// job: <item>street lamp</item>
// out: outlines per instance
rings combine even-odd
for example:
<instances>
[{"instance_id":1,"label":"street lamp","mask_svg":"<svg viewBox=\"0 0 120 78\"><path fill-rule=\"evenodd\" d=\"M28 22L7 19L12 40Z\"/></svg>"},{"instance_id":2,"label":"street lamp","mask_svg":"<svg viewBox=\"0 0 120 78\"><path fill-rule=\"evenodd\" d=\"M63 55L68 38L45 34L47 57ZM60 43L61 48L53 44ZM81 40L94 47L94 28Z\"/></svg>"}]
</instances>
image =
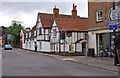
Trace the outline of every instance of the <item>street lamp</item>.
<instances>
[{"instance_id":1,"label":"street lamp","mask_svg":"<svg viewBox=\"0 0 120 78\"><path fill-rule=\"evenodd\" d=\"M114 38L113 37L114 41L114 65L115 65L119 64L118 55L117 56L116 45L116 30L113 30L113 34ZM113 10L115 10L115 2L113 1L112 5L113 3Z\"/></svg>"}]
</instances>

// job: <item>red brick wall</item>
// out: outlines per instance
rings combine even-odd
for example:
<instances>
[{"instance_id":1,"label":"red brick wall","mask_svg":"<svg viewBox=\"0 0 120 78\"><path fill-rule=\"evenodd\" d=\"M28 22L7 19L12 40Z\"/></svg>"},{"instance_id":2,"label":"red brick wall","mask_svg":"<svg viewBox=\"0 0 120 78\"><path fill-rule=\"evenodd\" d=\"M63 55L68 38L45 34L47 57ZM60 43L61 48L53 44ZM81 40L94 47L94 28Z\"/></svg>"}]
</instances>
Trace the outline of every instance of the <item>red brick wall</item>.
<instances>
[{"instance_id":1,"label":"red brick wall","mask_svg":"<svg viewBox=\"0 0 120 78\"><path fill-rule=\"evenodd\" d=\"M102 27L106 27L106 20L109 20L109 13L111 6L111 2L89 2L88 5L88 13L89 25L89 29L99 28ZM103 19L102 17L103 21L101 22L96 22L96 11L98 10L102 10L103 12Z\"/></svg>"}]
</instances>

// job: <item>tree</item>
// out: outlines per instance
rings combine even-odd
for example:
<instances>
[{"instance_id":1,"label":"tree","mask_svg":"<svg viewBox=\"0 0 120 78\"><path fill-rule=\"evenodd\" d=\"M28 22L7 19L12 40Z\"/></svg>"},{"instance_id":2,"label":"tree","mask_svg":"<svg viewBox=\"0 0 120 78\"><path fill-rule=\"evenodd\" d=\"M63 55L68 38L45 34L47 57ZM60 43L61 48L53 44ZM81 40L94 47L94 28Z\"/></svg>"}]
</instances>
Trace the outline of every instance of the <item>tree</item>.
<instances>
[{"instance_id":1,"label":"tree","mask_svg":"<svg viewBox=\"0 0 120 78\"><path fill-rule=\"evenodd\" d=\"M7 28L6 33L7 34L8 34L12 35L10 40L9 41L10 43L14 43L15 47L19 47L20 42L19 44L20 40L20 31L24 29L24 26L21 25L21 22L17 21L12 21L11 25ZM8 41L7 40L7 42L8 42Z\"/></svg>"}]
</instances>

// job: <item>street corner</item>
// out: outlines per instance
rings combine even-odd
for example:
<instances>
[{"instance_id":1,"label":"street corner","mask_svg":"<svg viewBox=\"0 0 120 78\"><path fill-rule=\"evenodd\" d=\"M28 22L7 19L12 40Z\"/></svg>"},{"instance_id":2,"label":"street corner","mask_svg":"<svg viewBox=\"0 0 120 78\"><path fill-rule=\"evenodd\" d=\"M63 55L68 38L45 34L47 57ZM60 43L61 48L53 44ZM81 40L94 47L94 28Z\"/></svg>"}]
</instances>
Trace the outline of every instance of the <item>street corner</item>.
<instances>
[{"instance_id":1,"label":"street corner","mask_svg":"<svg viewBox=\"0 0 120 78\"><path fill-rule=\"evenodd\" d=\"M78 60L77 60L73 58L65 58L61 60L68 61L77 62L78 64Z\"/></svg>"}]
</instances>

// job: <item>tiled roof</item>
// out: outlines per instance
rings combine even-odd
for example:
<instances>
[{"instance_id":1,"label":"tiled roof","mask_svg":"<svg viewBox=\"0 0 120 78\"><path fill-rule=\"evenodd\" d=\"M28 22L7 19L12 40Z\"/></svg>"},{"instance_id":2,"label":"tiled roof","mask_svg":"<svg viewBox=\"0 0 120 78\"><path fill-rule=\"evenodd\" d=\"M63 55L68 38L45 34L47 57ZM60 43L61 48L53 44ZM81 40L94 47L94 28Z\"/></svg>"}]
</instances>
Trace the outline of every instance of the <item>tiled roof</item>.
<instances>
[{"instance_id":1,"label":"tiled roof","mask_svg":"<svg viewBox=\"0 0 120 78\"><path fill-rule=\"evenodd\" d=\"M54 19L57 19L53 17L53 14L42 13L38 13L38 17L40 18L43 28L51 28L53 23ZM71 19L75 20L73 19L77 20L75 19L80 19L80 17L78 15L77 18L73 18L72 15L70 15L58 14L60 15L56 18L67 19Z\"/></svg>"},{"instance_id":2,"label":"tiled roof","mask_svg":"<svg viewBox=\"0 0 120 78\"><path fill-rule=\"evenodd\" d=\"M86 19L82 19L78 18L80 19L76 19L70 18L72 19L57 19L55 20L59 29L59 30L63 29L67 31L87 31L88 25L88 20Z\"/></svg>"},{"instance_id":3,"label":"tiled roof","mask_svg":"<svg viewBox=\"0 0 120 78\"><path fill-rule=\"evenodd\" d=\"M42 13L38 13L38 17L42 20L41 21L43 28L51 28L52 25L54 20L53 17L53 15L51 14Z\"/></svg>"}]
</instances>

